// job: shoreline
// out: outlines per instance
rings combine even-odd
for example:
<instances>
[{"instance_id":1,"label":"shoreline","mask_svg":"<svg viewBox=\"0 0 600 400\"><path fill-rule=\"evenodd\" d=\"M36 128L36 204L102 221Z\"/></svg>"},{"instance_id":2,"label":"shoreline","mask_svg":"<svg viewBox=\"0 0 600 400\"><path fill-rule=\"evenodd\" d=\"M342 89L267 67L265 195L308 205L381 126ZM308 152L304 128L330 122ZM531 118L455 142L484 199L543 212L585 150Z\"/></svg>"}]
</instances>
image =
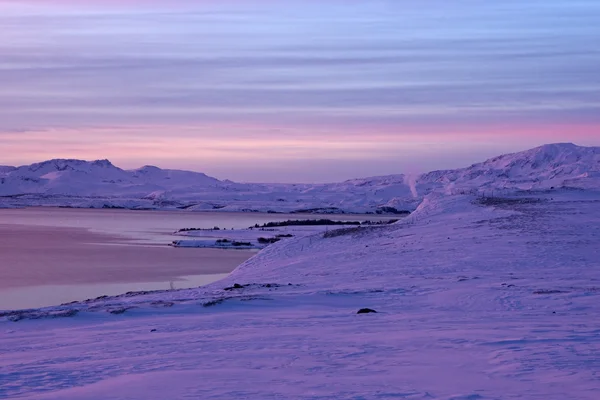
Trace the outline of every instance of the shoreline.
<instances>
[{"instance_id":1,"label":"shoreline","mask_svg":"<svg viewBox=\"0 0 600 400\"><path fill-rule=\"evenodd\" d=\"M103 295L115 295L134 291L182 289L208 284L224 277L256 254L277 236L275 232L262 232L248 227L289 220L297 215L241 213L194 213L163 211L148 213L129 210L37 208L0 210L0 253L2 257L0 268L0 300L0 308L20 309L26 306L49 306L71 301L81 301ZM283 227L272 230L281 233L281 239L329 229L325 226L305 227ZM332 220L370 220L376 223L390 218L373 216L330 216ZM193 231L183 235L180 229L201 226L203 231ZM208 234L211 238L194 237L199 233ZM245 244L252 242L252 246L233 246L238 242ZM215 231L217 225L226 228ZM64 297L61 293L68 293L70 297ZM205 227L214 227L206 232Z\"/></svg>"},{"instance_id":2,"label":"shoreline","mask_svg":"<svg viewBox=\"0 0 600 400\"><path fill-rule=\"evenodd\" d=\"M178 279L185 276L200 275L227 274L256 253L242 250L229 252L218 249L194 249L194 251L178 251L166 245L162 246L138 244L136 238L93 232L83 228L37 226L11 224L0 224L0 252L3 260L0 266L0 274L5 277L0 282L0 290L27 287L49 285L112 284L144 282L158 282ZM106 252L106 245L115 245L110 250Z\"/></svg>"},{"instance_id":3,"label":"shoreline","mask_svg":"<svg viewBox=\"0 0 600 400\"><path fill-rule=\"evenodd\" d=\"M355 212L339 209L339 212L312 212L300 210L288 210L278 211L270 210L266 211L262 210L244 210L219 208L209 209L168 208L145 208L123 207L105 207L83 206L47 205L33 205L29 204L23 205L7 206L0 202L0 211L19 210L80 210L106 212L141 212L191 214L208 214L213 213L229 215L271 215L276 219L282 216L296 216L300 219L303 216L309 218L313 216L322 216L330 218L367 217L378 219L389 219L407 217L415 210L401 210L397 213L389 212L384 213L370 212ZM0 201L4 196L0 196Z\"/></svg>"}]
</instances>

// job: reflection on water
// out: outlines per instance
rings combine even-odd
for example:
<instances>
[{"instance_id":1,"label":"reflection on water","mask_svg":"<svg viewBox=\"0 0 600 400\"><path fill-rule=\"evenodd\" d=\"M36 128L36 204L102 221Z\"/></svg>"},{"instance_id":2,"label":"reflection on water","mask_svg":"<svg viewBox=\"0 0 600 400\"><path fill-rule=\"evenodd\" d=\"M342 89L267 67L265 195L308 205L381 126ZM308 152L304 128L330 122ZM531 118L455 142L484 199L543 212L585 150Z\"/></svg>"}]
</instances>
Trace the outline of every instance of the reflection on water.
<instances>
[{"instance_id":1,"label":"reflection on water","mask_svg":"<svg viewBox=\"0 0 600 400\"><path fill-rule=\"evenodd\" d=\"M9 289L0 289L0 310L9 310L44 307L93 298L105 295L112 296L134 291L169 290L192 288L209 284L227 276L229 274L212 274L208 275L201 275L185 276L176 280L157 282L114 283L58 285L31 286Z\"/></svg>"}]
</instances>

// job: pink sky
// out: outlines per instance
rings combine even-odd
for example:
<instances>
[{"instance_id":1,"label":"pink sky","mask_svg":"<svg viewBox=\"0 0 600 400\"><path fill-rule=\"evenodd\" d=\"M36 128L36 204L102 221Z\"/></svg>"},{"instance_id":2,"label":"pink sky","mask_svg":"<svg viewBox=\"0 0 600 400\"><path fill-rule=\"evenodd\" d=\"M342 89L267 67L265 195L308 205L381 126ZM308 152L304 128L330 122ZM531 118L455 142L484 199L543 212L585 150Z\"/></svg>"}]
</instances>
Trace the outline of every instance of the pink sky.
<instances>
[{"instance_id":1,"label":"pink sky","mask_svg":"<svg viewBox=\"0 0 600 400\"><path fill-rule=\"evenodd\" d=\"M600 145L600 51L600 28L592 22L600 6L591 0L576 3L560 0L528 4L513 0L499 4L467 2L458 6L432 0L430 5L411 2L270 1L228 2L181 1L175 6L161 2L0 1L0 135L2 164L25 164L51 158L108 159L125 168L148 164L201 171L222 178L251 181L331 181L361 176L423 171L464 166L504 152L516 151L551 142L574 142L581 145Z\"/></svg>"}]
</instances>

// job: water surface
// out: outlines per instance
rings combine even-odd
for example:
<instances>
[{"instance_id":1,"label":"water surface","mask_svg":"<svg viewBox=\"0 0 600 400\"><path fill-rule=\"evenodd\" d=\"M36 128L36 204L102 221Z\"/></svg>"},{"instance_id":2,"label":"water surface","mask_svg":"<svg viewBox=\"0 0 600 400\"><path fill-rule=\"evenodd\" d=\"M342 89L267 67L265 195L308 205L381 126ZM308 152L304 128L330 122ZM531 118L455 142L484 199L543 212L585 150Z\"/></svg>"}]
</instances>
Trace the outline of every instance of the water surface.
<instances>
[{"instance_id":1,"label":"water surface","mask_svg":"<svg viewBox=\"0 0 600 400\"><path fill-rule=\"evenodd\" d=\"M295 219L320 218L324 216L250 213L207 213L41 208L0 210L0 309L10 309L45 306L106 295L115 295L129 291L195 287L221 278L257 252L245 250L198 249L171 248L167 244L180 237L172 233L181 228L246 228L257 223ZM388 219L389 217L371 216L326 216L331 219L342 220Z\"/></svg>"}]
</instances>

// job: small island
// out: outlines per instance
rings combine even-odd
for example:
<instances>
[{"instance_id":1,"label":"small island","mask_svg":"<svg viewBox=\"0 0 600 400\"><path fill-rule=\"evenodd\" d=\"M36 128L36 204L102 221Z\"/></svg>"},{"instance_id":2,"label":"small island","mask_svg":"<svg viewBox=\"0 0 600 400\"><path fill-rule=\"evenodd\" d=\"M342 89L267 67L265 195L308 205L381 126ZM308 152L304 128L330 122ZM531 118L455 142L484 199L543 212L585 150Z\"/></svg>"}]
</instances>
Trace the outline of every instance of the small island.
<instances>
[{"instance_id":1,"label":"small island","mask_svg":"<svg viewBox=\"0 0 600 400\"><path fill-rule=\"evenodd\" d=\"M303 237L328 232L336 229L384 226L395 223L399 219L394 219L379 221L336 221L328 219L306 220L291 220L265 223L261 225L257 224L245 229L223 229L217 226L210 228L181 228L175 234L186 238L173 241L170 246L178 248L212 248L245 250L252 249L260 249L285 239L296 237Z\"/></svg>"}]
</instances>

